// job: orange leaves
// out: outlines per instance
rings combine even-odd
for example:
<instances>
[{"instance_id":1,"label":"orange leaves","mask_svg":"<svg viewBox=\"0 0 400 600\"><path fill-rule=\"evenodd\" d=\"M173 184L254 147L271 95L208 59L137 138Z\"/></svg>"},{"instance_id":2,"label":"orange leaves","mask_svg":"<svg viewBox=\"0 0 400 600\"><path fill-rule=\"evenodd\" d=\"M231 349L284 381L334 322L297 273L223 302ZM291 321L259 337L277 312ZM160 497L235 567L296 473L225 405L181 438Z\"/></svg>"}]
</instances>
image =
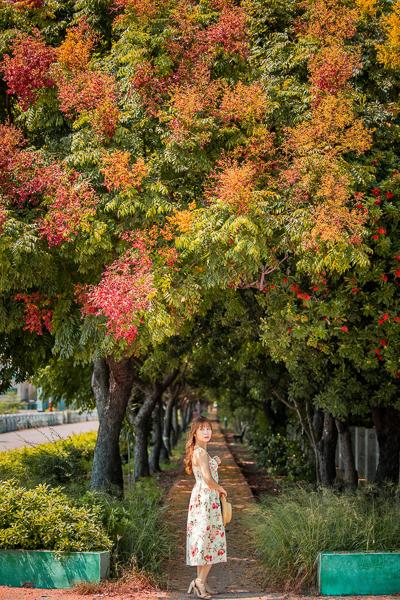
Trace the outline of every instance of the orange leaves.
<instances>
[{"instance_id":1,"label":"orange leaves","mask_svg":"<svg viewBox=\"0 0 400 600\"><path fill-rule=\"evenodd\" d=\"M209 132L204 125L203 119L212 115L216 110L218 103L218 99L222 93L223 86L221 80L211 80L208 70L202 65L199 69L192 83L188 83L184 82L171 88L171 97L170 102L172 118L169 122L169 128L171 132L171 140L178 142L185 140L189 135L198 130L200 137L200 143L203 144L209 140Z\"/></svg>"},{"instance_id":2,"label":"orange leaves","mask_svg":"<svg viewBox=\"0 0 400 600\"><path fill-rule=\"evenodd\" d=\"M358 232L361 232L361 228L365 221L365 217L355 210L350 210L342 204L331 198L326 202L316 207L313 214L314 226L311 231L311 240L315 241L319 239L325 242L338 242L343 241L343 232L347 232L351 233L349 241L354 244L361 242L361 238Z\"/></svg>"},{"instance_id":3,"label":"orange leaves","mask_svg":"<svg viewBox=\"0 0 400 600\"><path fill-rule=\"evenodd\" d=\"M307 26L306 31L307 35L326 45L350 38L355 34L358 11L354 8L350 8L339 0L304 0L303 5L306 10Z\"/></svg>"},{"instance_id":4,"label":"orange leaves","mask_svg":"<svg viewBox=\"0 0 400 600\"><path fill-rule=\"evenodd\" d=\"M323 48L309 61L310 77L310 81L314 89L313 91L318 96L323 92L331 94L336 94L345 88L348 81L353 76L354 72L360 65L360 61L354 52L350 52L340 45L335 44Z\"/></svg>"},{"instance_id":5,"label":"orange leaves","mask_svg":"<svg viewBox=\"0 0 400 600\"><path fill-rule=\"evenodd\" d=\"M220 115L222 120L226 122L231 121L242 122L251 124L263 118L265 114L267 106L267 99L263 89L260 83L256 82L247 85L240 81L232 89L228 89L225 93L220 108Z\"/></svg>"},{"instance_id":6,"label":"orange leaves","mask_svg":"<svg viewBox=\"0 0 400 600\"><path fill-rule=\"evenodd\" d=\"M225 160L220 162L220 166L223 170L215 170L211 176L211 181L213 182L206 192L206 198L211 202L216 200L227 206L234 209L237 213L245 213L249 211L254 201L253 194L255 190L256 176L256 169L255 165L249 162L240 164L235 160Z\"/></svg>"},{"instance_id":7,"label":"orange leaves","mask_svg":"<svg viewBox=\"0 0 400 600\"><path fill-rule=\"evenodd\" d=\"M58 63L63 67L72 72L83 70L88 66L95 41L95 35L85 20L81 20L77 26L68 28L66 37L63 42L56 51Z\"/></svg>"},{"instance_id":8,"label":"orange leaves","mask_svg":"<svg viewBox=\"0 0 400 600\"><path fill-rule=\"evenodd\" d=\"M355 35L357 22L360 15L360 8L351 8L340 0L306 0L303 4L305 10L299 35L310 37L318 46L308 61L311 102L310 116L297 126L287 130L287 150L292 159L290 166L282 174L282 180L290 192L293 204L305 206L305 219L308 224L307 235L302 242L305 249L318 249L318 242L336 243L346 241L351 244L361 243L365 213L350 209L348 205L352 195L353 178L345 160L349 153L362 154L370 148L372 143L372 134L365 126L363 119L357 116L353 103L353 92L350 81L361 64L361 51L347 42Z\"/></svg>"},{"instance_id":9,"label":"orange leaves","mask_svg":"<svg viewBox=\"0 0 400 600\"><path fill-rule=\"evenodd\" d=\"M377 45L377 57L378 61L388 68L400 68L400 0L396 0L393 4L392 11L388 14L386 14L381 17L382 25L386 38L385 42Z\"/></svg>"},{"instance_id":10,"label":"orange leaves","mask_svg":"<svg viewBox=\"0 0 400 600\"><path fill-rule=\"evenodd\" d=\"M83 115L88 115L94 131L101 137L112 138L119 118L115 80L113 76L99 71L91 70L90 65L90 60L96 37L94 33L85 20L81 20L78 25L68 29L66 37L64 41L57 50L58 65L52 70L57 84L61 110L67 117L72 118Z\"/></svg>"},{"instance_id":11,"label":"orange leaves","mask_svg":"<svg viewBox=\"0 0 400 600\"><path fill-rule=\"evenodd\" d=\"M18 10L21 11L38 9L42 7L44 3L44 0L8 0L9 5L10 4Z\"/></svg>"},{"instance_id":12,"label":"orange leaves","mask_svg":"<svg viewBox=\"0 0 400 600\"><path fill-rule=\"evenodd\" d=\"M111 137L115 130L119 116L119 112L117 106L117 98L114 78L108 74L94 71L84 70L71 76L58 73L57 78L59 100L61 109L68 117L72 118L84 114L90 114L94 128L100 135Z\"/></svg>"},{"instance_id":13,"label":"orange leaves","mask_svg":"<svg viewBox=\"0 0 400 600\"><path fill-rule=\"evenodd\" d=\"M173 226L181 233L187 233L191 230L193 222L194 222L195 214L192 210L180 210L182 211L177 211L172 215L168 217L168 223Z\"/></svg>"},{"instance_id":14,"label":"orange leaves","mask_svg":"<svg viewBox=\"0 0 400 600\"><path fill-rule=\"evenodd\" d=\"M115 8L119 10L121 9L134 12L138 19L149 19L154 18L157 14L163 2L162 0L114 0L113 4Z\"/></svg>"},{"instance_id":15,"label":"orange leaves","mask_svg":"<svg viewBox=\"0 0 400 600\"><path fill-rule=\"evenodd\" d=\"M353 151L359 154L366 151L371 146L371 135L365 127L362 119L355 116L351 98L326 95L312 112L311 120L305 121L295 128L289 129L289 146L295 150L296 154L305 155L313 150L318 150L331 156L336 156L341 153Z\"/></svg>"},{"instance_id":16,"label":"orange leaves","mask_svg":"<svg viewBox=\"0 0 400 600\"><path fill-rule=\"evenodd\" d=\"M104 176L105 187L110 191L117 190L121 190L125 191L131 188L140 188L142 181L148 174L148 169L143 158L139 157L133 165L130 165L131 154L126 151L115 151L110 154L104 155L103 160L104 167L101 170Z\"/></svg>"}]
</instances>

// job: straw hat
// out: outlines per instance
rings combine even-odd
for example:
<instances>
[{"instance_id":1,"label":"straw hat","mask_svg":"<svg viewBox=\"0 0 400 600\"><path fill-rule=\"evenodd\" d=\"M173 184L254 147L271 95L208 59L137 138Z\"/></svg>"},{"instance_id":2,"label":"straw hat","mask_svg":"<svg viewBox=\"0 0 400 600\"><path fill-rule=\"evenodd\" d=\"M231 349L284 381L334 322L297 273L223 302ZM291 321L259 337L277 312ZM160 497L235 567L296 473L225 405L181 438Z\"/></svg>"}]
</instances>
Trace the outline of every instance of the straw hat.
<instances>
[{"instance_id":1,"label":"straw hat","mask_svg":"<svg viewBox=\"0 0 400 600\"><path fill-rule=\"evenodd\" d=\"M224 526L225 526L231 521L232 517L232 506L230 502L226 500L226 498L225 494L222 494L220 498L221 498L221 507Z\"/></svg>"}]
</instances>

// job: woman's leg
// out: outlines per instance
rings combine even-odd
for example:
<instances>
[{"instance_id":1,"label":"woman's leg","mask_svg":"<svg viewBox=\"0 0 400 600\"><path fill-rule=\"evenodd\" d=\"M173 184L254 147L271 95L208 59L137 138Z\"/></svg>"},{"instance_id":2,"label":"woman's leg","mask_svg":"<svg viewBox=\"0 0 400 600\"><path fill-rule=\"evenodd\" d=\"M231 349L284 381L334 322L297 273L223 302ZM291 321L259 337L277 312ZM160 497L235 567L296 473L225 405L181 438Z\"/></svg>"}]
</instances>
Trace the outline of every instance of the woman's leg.
<instances>
[{"instance_id":1,"label":"woman's leg","mask_svg":"<svg viewBox=\"0 0 400 600\"><path fill-rule=\"evenodd\" d=\"M201 581L201 582L205 584L206 583L209 572L212 566L213 565L202 565L197 567L198 571L198 577Z\"/></svg>"}]
</instances>

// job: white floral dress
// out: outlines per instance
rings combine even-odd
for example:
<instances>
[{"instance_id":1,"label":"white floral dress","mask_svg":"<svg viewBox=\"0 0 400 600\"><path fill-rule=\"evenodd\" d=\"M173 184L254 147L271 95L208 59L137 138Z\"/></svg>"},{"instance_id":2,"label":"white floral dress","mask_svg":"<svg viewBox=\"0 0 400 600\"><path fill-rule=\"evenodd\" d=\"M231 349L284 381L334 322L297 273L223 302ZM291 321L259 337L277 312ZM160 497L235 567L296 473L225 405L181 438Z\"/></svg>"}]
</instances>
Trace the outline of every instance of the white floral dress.
<instances>
[{"instance_id":1,"label":"white floral dress","mask_svg":"<svg viewBox=\"0 0 400 600\"><path fill-rule=\"evenodd\" d=\"M202 475L200 467L192 465L193 471L196 481L191 494L188 512L187 525L186 560L186 564L192 566L220 563L227 562L226 539L220 504L219 493L215 490L211 490L204 481ZM208 455L211 474L214 480L218 483L218 464L216 460ZM203 449L196 448L194 452L198 452Z\"/></svg>"}]
</instances>

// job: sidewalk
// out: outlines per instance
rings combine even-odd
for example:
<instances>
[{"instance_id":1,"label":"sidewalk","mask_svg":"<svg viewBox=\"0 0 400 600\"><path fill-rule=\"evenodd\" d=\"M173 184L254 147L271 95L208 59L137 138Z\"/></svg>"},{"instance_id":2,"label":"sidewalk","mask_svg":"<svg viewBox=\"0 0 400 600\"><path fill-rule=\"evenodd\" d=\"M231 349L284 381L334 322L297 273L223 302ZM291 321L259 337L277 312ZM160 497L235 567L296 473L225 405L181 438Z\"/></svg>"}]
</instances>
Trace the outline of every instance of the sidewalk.
<instances>
[{"instance_id":1,"label":"sidewalk","mask_svg":"<svg viewBox=\"0 0 400 600\"><path fill-rule=\"evenodd\" d=\"M260 567L254 557L254 550L248 537L243 518L251 509L254 504L254 499L248 484L234 460L221 431L220 425L215 419L215 415L210 415L213 422L213 432L212 439L208 446L208 451L211 456L218 455L222 460L219 470L219 481L228 493L228 498L233 506L233 515L231 523L226 528L228 562L214 565L211 570L208 581L212 587L221 591L215 598L241 598L246 599L283 598L284 594L263 594L259 582ZM169 523L176 539L175 552L166 566L168 573L168 596L158 596L175 600L188 597L186 592L191 580L196 574L196 567L185 566L186 525L188 505L191 491L194 484L193 476L189 476L183 473L169 491L167 502L169 506Z\"/></svg>"},{"instance_id":2,"label":"sidewalk","mask_svg":"<svg viewBox=\"0 0 400 600\"><path fill-rule=\"evenodd\" d=\"M82 433L90 431L96 431L98 428L98 420L85 421L62 425L57 425L46 427L41 427L14 431L0 434L0 452L15 448L30 446L30 447L42 444L56 441L60 439L64 439L74 434Z\"/></svg>"}]
</instances>

